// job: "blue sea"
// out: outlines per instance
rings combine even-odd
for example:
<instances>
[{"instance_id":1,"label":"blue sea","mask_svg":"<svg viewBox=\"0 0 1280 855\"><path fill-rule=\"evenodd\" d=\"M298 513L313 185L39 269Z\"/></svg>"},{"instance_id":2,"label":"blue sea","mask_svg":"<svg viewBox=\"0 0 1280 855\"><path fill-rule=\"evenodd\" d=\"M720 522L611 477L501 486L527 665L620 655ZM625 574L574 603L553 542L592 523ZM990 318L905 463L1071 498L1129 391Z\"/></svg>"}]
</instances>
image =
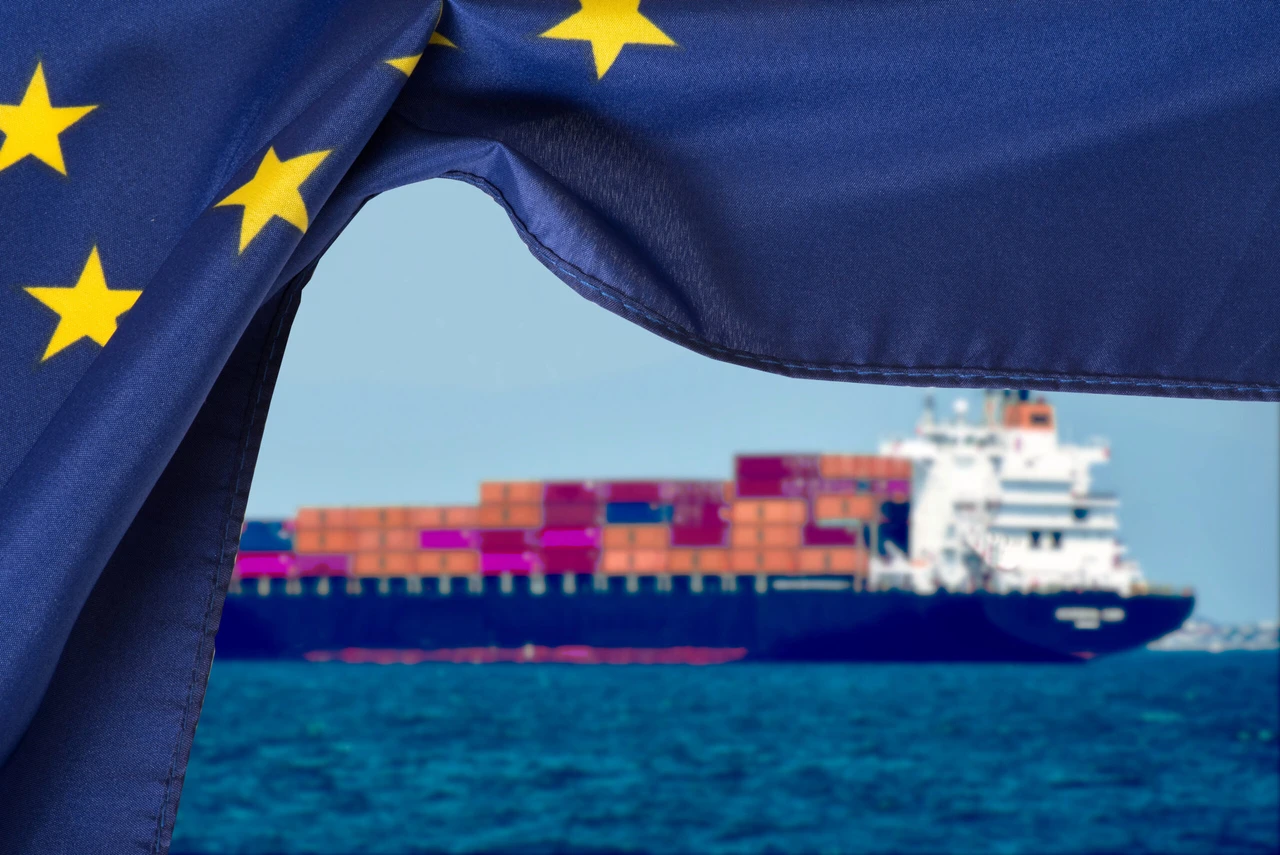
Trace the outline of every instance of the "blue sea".
<instances>
[{"instance_id":1,"label":"blue sea","mask_svg":"<svg viewBox=\"0 0 1280 855\"><path fill-rule=\"evenodd\" d=\"M1280 849L1280 657L1273 653L1157 653L1143 651L1081 665L902 665L554 666L370 665L216 662L178 814L173 851L189 853L655 852L762 853L963 852L983 853L1176 852L1274 852Z\"/></svg>"}]
</instances>

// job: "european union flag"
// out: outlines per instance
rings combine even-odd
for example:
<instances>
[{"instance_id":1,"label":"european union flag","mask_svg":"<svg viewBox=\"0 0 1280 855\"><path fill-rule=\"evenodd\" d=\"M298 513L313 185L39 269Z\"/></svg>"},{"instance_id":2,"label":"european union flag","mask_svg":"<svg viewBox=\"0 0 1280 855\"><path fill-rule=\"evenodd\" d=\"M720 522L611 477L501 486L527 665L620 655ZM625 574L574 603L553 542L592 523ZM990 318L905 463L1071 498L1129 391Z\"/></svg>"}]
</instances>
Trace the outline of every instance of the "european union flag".
<instances>
[{"instance_id":1,"label":"european union flag","mask_svg":"<svg viewBox=\"0 0 1280 855\"><path fill-rule=\"evenodd\" d=\"M7 5L0 35L0 752L0 850L11 852L166 851L268 403L299 294L325 249L370 196L433 176L470 182L502 205L532 253L579 294L667 338L714 358L793 376L924 385L979 385L1252 399L1280 398L1280 5L1270 2L894 2L723 0L405 0L138 0L60 7L23 0Z\"/></svg>"}]
</instances>

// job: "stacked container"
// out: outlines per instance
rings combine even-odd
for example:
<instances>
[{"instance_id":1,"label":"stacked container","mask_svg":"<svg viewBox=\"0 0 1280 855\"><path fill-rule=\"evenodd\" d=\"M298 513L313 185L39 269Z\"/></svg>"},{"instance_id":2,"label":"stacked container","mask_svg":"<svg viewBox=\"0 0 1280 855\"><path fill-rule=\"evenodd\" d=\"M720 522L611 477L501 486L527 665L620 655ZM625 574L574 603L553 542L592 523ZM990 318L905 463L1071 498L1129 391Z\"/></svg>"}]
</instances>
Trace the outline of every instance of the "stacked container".
<instances>
[{"instance_id":1,"label":"stacked container","mask_svg":"<svg viewBox=\"0 0 1280 855\"><path fill-rule=\"evenodd\" d=\"M903 545L911 472L909 460L851 455L748 455L735 458L735 481L486 482L481 485L479 506L347 508L304 508L294 522L249 522L244 529L237 569L240 576L353 575L381 576L550 573L685 574L718 573L766 574L867 573L869 551L887 539L882 526L902 528Z\"/></svg>"}]
</instances>

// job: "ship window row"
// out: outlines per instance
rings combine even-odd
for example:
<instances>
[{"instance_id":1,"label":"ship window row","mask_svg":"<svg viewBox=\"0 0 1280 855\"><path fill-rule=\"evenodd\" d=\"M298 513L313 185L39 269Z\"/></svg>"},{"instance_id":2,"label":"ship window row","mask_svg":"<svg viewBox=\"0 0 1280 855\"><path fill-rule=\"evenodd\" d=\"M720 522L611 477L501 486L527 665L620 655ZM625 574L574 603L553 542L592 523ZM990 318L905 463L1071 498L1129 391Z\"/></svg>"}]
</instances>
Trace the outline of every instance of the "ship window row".
<instances>
[{"instance_id":1,"label":"ship window row","mask_svg":"<svg viewBox=\"0 0 1280 855\"><path fill-rule=\"evenodd\" d=\"M1054 480L1028 480L1006 479L1001 481L1001 485L1004 490L1009 491L1046 493L1061 493L1070 489L1072 481L1068 479Z\"/></svg>"}]
</instances>

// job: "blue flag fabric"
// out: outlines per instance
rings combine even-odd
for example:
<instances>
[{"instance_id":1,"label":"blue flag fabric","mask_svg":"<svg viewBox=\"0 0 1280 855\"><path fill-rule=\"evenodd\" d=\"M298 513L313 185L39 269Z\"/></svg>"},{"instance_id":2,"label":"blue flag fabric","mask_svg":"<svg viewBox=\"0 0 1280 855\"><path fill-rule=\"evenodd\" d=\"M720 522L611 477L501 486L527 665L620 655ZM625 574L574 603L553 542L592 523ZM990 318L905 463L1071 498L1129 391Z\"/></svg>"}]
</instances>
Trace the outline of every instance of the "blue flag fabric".
<instances>
[{"instance_id":1,"label":"blue flag fabric","mask_svg":"<svg viewBox=\"0 0 1280 855\"><path fill-rule=\"evenodd\" d=\"M501 204L533 254L581 295L673 341L718 359L794 376L921 385L1000 386L1266 400L1280 398L1280 6L1270 2L1051 3L656 0L275 0L271 3L132 0L70 9L19 1L0 32L0 698L0 852L166 851L268 403L299 293L324 250L371 195L441 175L474 184ZM433 281L424 258L423 287L475 286Z\"/></svg>"}]
</instances>

